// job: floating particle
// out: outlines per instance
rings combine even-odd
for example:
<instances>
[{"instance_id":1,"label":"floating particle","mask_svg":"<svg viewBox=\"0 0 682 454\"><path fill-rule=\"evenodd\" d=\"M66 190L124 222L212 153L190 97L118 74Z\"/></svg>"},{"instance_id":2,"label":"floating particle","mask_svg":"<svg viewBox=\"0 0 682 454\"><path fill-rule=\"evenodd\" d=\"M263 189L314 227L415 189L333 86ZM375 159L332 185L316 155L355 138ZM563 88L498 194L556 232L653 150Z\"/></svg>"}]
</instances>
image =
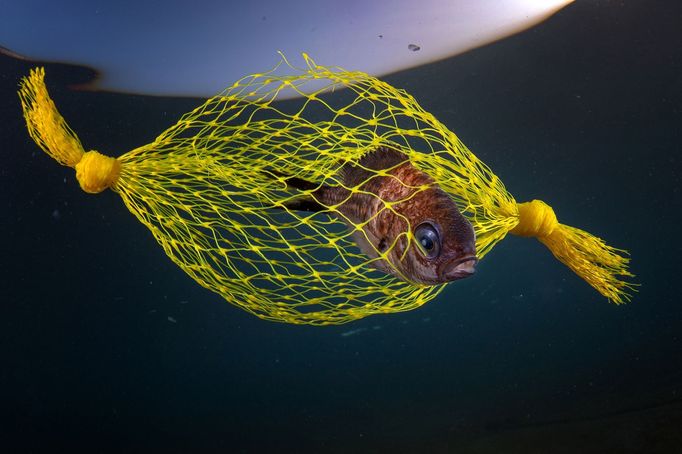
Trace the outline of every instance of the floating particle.
<instances>
[{"instance_id":1,"label":"floating particle","mask_svg":"<svg viewBox=\"0 0 682 454\"><path fill-rule=\"evenodd\" d=\"M409 43L408 48L411 51L415 51L415 52L420 50L420 46L419 46L415 44L410 44Z\"/></svg>"},{"instance_id":2,"label":"floating particle","mask_svg":"<svg viewBox=\"0 0 682 454\"><path fill-rule=\"evenodd\" d=\"M355 329L343 332L339 335L342 337L346 337L358 334L364 331L366 331L366 328L357 328L359 329Z\"/></svg>"}]
</instances>

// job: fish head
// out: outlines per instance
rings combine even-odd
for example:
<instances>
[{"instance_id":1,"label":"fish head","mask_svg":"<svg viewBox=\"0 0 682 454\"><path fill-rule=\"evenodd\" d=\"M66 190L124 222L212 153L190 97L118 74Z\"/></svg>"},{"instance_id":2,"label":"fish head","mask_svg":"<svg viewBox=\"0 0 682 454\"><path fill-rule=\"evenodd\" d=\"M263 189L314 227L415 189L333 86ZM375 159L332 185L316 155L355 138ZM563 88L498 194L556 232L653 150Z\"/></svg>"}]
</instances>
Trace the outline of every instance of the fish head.
<instances>
[{"instance_id":1,"label":"fish head","mask_svg":"<svg viewBox=\"0 0 682 454\"><path fill-rule=\"evenodd\" d=\"M417 194L405 205L403 215L408 219L411 233L408 237L412 239L401 257L394 256L391 261L408 280L422 284L436 285L468 277L474 273L477 262L475 233L471 224L460 212L452 198L439 188L432 188Z\"/></svg>"}]
</instances>

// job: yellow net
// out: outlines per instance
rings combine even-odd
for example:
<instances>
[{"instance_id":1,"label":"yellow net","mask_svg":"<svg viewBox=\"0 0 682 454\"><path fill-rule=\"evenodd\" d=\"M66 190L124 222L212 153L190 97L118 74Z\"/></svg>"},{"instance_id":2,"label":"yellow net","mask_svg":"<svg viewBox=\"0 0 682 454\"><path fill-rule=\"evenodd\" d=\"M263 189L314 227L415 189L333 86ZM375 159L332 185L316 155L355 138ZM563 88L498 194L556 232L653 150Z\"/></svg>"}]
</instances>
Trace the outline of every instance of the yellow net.
<instances>
[{"instance_id":1,"label":"yellow net","mask_svg":"<svg viewBox=\"0 0 682 454\"><path fill-rule=\"evenodd\" d=\"M76 168L78 181L85 191L94 193L110 188L119 194L130 211L150 230L169 257L198 283L224 297L227 301L264 319L315 325L344 323L373 314L411 310L434 298L445 286L415 282L388 258L397 247L402 261L415 247L414 224L402 209L435 184L449 195L476 231L476 255L480 259L509 232L539 238L563 262L615 304L629 300L633 285L621 279L629 276L625 254L586 232L559 224L550 206L538 201L518 205L499 179L430 113L424 111L409 94L364 73L320 66L304 55L308 67L296 69L293 75L281 76L272 71L245 77L191 112L149 144L112 158L82 148L80 141L58 113L44 86L44 69L35 69L21 82L20 95L29 132L38 145L60 163ZM395 168L363 167L363 157L384 146L400 153L412 166L430 177L433 184L408 185L401 198L386 199L367 189L369 179L392 178ZM389 213L404 227L392 243L369 254L357 245L367 236L365 227L383 213ZM369 219L350 219L341 206L345 202L325 203L315 196L321 188L343 188L348 199L364 193L379 204ZM350 185L340 169L349 165L363 168L365 179ZM319 205L315 210L301 210L294 208L304 199ZM280 102L282 92L296 90L301 97Z\"/></svg>"}]
</instances>

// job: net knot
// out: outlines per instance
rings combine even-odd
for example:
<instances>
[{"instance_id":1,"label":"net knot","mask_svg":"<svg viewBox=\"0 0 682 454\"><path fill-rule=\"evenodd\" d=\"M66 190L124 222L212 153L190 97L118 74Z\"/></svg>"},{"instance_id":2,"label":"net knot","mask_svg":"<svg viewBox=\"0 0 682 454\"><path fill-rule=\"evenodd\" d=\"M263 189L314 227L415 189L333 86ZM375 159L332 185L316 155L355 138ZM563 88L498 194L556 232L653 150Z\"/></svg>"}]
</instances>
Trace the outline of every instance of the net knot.
<instances>
[{"instance_id":1,"label":"net knot","mask_svg":"<svg viewBox=\"0 0 682 454\"><path fill-rule=\"evenodd\" d=\"M75 166L77 179L81 187L85 192L92 193L97 193L101 192L115 184L120 174L121 168L121 163L117 159L102 154L94 150L83 153L81 160Z\"/></svg>"},{"instance_id":2,"label":"net knot","mask_svg":"<svg viewBox=\"0 0 682 454\"><path fill-rule=\"evenodd\" d=\"M509 232L518 236L543 238L551 235L554 230L558 225L557 218L551 206L540 200L533 200L530 202L521 203L517 204L518 210L518 224Z\"/></svg>"}]
</instances>

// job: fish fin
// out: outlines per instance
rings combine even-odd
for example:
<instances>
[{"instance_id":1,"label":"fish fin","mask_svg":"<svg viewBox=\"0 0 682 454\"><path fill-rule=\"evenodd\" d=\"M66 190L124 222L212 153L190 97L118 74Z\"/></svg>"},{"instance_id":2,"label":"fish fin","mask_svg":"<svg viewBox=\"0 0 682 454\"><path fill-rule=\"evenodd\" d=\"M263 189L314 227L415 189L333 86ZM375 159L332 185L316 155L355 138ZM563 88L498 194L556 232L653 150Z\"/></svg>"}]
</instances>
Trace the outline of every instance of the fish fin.
<instances>
[{"instance_id":1,"label":"fish fin","mask_svg":"<svg viewBox=\"0 0 682 454\"><path fill-rule=\"evenodd\" d=\"M392 168L394 168L404 163L409 162L408 156L404 153L393 148L385 146L380 146L367 152L359 159L357 163L348 163L342 166L339 171L339 176L341 180L348 185L355 186L369 180L375 175L375 171Z\"/></svg>"},{"instance_id":2,"label":"fish fin","mask_svg":"<svg viewBox=\"0 0 682 454\"><path fill-rule=\"evenodd\" d=\"M380 146L363 155L358 161L358 165L373 170L381 170L395 167L409 161L409 157L404 153L391 147L384 146Z\"/></svg>"}]
</instances>

